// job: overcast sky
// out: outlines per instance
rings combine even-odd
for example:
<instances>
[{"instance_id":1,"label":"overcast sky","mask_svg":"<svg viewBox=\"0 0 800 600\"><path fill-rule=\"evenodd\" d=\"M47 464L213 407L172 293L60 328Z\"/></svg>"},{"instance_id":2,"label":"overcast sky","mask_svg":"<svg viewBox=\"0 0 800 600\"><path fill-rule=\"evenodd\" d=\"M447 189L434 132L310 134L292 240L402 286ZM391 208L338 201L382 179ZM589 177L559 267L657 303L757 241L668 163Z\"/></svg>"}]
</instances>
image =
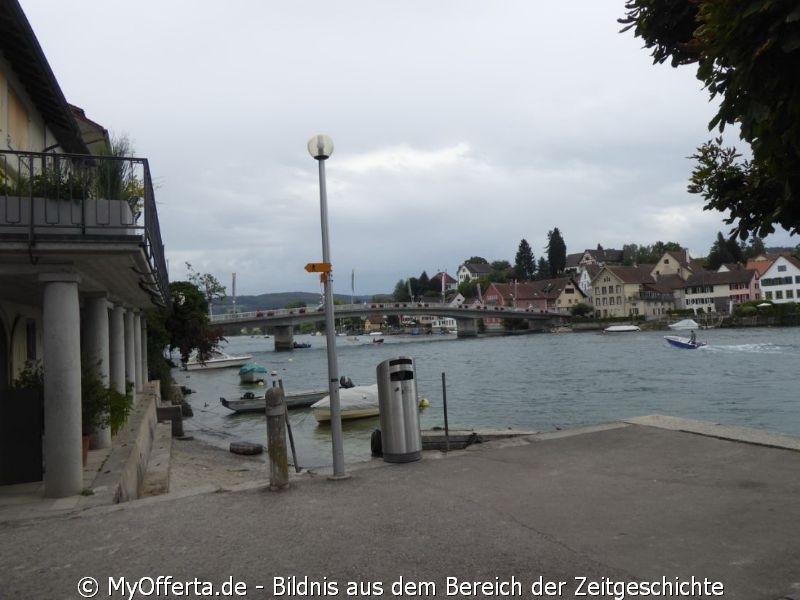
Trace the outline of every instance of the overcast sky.
<instances>
[{"instance_id":1,"label":"overcast sky","mask_svg":"<svg viewBox=\"0 0 800 600\"><path fill-rule=\"evenodd\" d=\"M530 0L373 1L138 0L134 3L105 0L20 0L68 101L84 108L88 117L131 140L138 156L149 158L172 281L185 278L187 260L201 273L213 273L230 291L231 273L237 272L237 295L285 291L322 291L317 277L302 270L306 263L322 261L317 163L307 154L306 143L313 134L328 133L336 148L327 163L329 219L335 293L350 293L350 273L355 270L355 294L391 293L398 279L446 270L452 274L470 255L513 262L521 238L528 239L536 259L546 254L547 232L558 226L571 254L589 248L675 241L704 257L719 231L727 232L720 213L702 211L702 198L686 193L694 149L712 136L706 128L714 110L691 67L654 66L639 40L619 32L624 1L535 2ZM767 245L798 244L783 232L767 239Z\"/></svg>"}]
</instances>

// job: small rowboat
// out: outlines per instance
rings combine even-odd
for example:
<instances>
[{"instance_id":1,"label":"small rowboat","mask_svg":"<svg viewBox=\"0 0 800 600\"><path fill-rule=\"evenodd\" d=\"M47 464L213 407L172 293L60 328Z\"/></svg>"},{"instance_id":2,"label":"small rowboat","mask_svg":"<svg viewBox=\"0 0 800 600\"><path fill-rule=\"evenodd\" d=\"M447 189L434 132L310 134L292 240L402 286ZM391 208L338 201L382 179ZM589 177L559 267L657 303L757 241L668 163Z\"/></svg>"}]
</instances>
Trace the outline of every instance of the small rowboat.
<instances>
[{"instance_id":1,"label":"small rowboat","mask_svg":"<svg viewBox=\"0 0 800 600\"><path fill-rule=\"evenodd\" d=\"M693 342L688 338L681 337L677 336L664 336L665 340L671 345L678 348L687 349L695 349L703 347L707 345L707 343L702 341L697 341Z\"/></svg>"}]
</instances>

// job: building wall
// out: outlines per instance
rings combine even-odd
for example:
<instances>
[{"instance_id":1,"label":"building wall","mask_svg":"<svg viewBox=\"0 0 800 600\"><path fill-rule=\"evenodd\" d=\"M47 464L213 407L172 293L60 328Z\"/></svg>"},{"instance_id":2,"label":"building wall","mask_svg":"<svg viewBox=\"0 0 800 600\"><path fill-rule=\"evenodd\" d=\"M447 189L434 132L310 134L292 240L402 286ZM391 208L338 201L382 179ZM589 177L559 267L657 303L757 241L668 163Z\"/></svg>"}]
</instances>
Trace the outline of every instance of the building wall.
<instances>
[{"instance_id":1,"label":"building wall","mask_svg":"<svg viewBox=\"0 0 800 600\"><path fill-rule=\"evenodd\" d=\"M777 303L800 302L800 269L783 257L779 257L760 279L761 291L765 300Z\"/></svg>"},{"instance_id":2,"label":"building wall","mask_svg":"<svg viewBox=\"0 0 800 600\"><path fill-rule=\"evenodd\" d=\"M0 131L0 148L27 151L42 151L47 145L47 140L55 140L54 136L46 130L42 119L21 84L5 59L0 55Z\"/></svg>"}]
</instances>

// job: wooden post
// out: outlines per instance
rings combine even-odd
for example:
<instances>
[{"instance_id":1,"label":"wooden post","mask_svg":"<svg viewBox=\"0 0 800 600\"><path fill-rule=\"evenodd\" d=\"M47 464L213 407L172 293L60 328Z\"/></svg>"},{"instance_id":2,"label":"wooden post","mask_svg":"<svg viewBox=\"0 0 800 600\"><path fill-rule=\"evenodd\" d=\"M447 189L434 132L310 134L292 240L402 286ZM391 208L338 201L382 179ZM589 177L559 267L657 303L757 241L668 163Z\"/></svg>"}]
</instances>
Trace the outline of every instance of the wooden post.
<instances>
[{"instance_id":1,"label":"wooden post","mask_svg":"<svg viewBox=\"0 0 800 600\"><path fill-rule=\"evenodd\" d=\"M288 462L286 442L285 413L285 402L281 388L274 385L265 393L266 407L266 420L268 451L270 475L270 490L285 490L289 485L288 476Z\"/></svg>"}]
</instances>

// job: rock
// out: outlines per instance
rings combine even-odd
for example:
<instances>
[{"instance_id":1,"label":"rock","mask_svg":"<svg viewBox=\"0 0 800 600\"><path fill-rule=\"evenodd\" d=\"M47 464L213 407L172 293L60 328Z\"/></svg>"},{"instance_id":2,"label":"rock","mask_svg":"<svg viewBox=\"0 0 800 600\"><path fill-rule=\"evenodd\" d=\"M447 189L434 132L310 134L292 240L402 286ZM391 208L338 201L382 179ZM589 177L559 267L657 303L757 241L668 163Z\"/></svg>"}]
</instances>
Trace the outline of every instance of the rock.
<instances>
[{"instance_id":1,"label":"rock","mask_svg":"<svg viewBox=\"0 0 800 600\"><path fill-rule=\"evenodd\" d=\"M255 455L260 454L264 451L264 447L262 444L247 442L231 442L229 449L232 453L243 455Z\"/></svg>"}]
</instances>

